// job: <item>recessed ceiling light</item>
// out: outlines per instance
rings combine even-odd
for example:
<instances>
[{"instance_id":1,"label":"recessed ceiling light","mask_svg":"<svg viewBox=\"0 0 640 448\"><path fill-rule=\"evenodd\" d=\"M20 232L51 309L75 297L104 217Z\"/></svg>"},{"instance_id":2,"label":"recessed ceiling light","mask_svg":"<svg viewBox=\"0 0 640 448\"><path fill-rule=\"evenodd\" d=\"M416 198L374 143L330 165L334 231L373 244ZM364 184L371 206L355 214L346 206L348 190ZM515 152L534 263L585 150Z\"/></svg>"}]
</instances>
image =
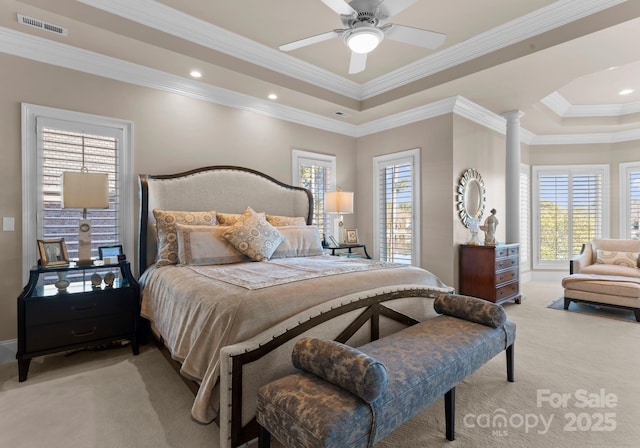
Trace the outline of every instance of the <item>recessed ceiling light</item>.
<instances>
[{"instance_id":1,"label":"recessed ceiling light","mask_svg":"<svg viewBox=\"0 0 640 448\"><path fill-rule=\"evenodd\" d=\"M198 78L202 77L202 73L200 71L196 70L192 70L190 73L191 76L195 78Z\"/></svg>"},{"instance_id":2,"label":"recessed ceiling light","mask_svg":"<svg viewBox=\"0 0 640 448\"><path fill-rule=\"evenodd\" d=\"M268 97L270 100L274 100L278 99L278 96L274 93L270 93L268 96Z\"/></svg>"},{"instance_id":3,"label":"recessed ceiling light","mask_svg":"<svg viewBox=\"0 0 640 448\"><path fill-rule=\"evenodd\" d=\"M619 95L626 95L630 94L634 92L634 89L632 89L626 88L628 89L624 89L619 92Z\"/></svg>"}]
</instances>

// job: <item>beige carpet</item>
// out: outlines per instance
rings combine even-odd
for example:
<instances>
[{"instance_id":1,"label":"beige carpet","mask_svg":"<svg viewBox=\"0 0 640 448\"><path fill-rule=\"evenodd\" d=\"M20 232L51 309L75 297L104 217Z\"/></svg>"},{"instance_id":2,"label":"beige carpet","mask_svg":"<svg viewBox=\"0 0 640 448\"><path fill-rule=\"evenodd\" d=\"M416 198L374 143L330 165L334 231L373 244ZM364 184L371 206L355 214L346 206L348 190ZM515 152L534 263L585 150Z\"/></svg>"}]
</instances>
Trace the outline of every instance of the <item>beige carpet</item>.
<instances>
[{"instance_id":1,"label":"beige carpet","mask_svg":"<svg viewBox=\"0 0 640 448\"><path fill-rule=\"evenodd\" d=\"M501 447L577 447L640 447L640 325L580 313L560 312L545 307L551 298L562 294L559 284L531 282L522 286L527 297L521 305L509 304L505 307L511 319L517 323L516 355L516 383L507 383L504 355L498 356L457 387L456 440L449 443L444 437L444 407L442 399L377 445L381 448L445 447L450 448ZM34 360L28 381L18 384L16 363L0 364L0 447L110 447L201 447L218 448L218 428L214 425L201 426L189 418L191 393L155 348L147 345L138 357L133 357L128 348L94 353L79 353L69 357L54 355ZM566 408L554 399L566 395ZM553 399L538 403L538 394ZM600 396L608 397L609 403L601 403ZM583 394L592 400L582 400Z\"/></svg>"}]
</instances>

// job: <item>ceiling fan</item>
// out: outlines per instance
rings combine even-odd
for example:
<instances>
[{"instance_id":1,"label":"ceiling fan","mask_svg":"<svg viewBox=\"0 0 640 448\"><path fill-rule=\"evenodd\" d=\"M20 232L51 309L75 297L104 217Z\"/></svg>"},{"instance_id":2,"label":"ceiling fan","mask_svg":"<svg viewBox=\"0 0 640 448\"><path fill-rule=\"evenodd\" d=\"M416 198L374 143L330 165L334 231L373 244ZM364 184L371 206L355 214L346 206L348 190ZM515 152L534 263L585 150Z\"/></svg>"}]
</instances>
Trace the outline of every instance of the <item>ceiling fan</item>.
<instances>
[{"instance_id":1,"label":"ceiling fan","mask_svg":"<svg viewBox=\"0 0 640 448\"><path fill-rule=\"evenodd\" d=\"M320 0L339 15L343 24L347 28L337 29L282 45L278 48L283 51L290 51L337 37L342 36L345 43L352 51L349 68L349 74L355 74L363 71L366 66L367 54L376 48L384 38L432 49L441 45L445 38L445 34L417 28L389 23L379 26L380 22L386 20L415 3L418 0L352 0L348 2L344 0Z\"/></svg>"}]
</instances>

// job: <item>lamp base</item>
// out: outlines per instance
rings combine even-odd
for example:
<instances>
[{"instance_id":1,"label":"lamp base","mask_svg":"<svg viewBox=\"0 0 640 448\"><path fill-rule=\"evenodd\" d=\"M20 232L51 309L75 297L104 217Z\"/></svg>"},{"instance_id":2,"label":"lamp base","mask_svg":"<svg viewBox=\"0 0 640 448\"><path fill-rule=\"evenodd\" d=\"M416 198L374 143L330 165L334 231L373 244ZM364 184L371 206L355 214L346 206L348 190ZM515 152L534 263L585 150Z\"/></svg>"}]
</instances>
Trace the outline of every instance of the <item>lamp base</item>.
<instances>
[{"instance_id":1,"label":"lamp base","mask_svg":"<svg viewBox=\"0 0 640 448\"><path fill-rule=\"evenodd\" d=\"M76 263L77 266L89 266L93 265L93 260L89 259L84 259L80 260L77 260Z\"/></svg>"}]
</instances>

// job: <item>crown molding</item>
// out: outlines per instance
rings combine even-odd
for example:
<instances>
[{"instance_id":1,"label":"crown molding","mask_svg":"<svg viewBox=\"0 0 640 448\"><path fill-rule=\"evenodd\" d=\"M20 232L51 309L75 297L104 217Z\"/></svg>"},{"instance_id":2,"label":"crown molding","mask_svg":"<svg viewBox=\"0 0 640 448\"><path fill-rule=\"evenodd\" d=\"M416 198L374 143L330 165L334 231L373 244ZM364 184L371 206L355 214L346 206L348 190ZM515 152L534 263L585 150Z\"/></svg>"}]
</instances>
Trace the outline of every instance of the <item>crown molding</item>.
<instances>
[{"instance_id":1,"label":"crown molding","mask_svg":"<svg viewBox=\"0 0 640 448\"><path fill-rule=\"evenodd\" d=\"M0 26L0 52L101 77L163 91L242 110L246 110L295 123L357 138L386 130L451 113L461 116L502 134L506 134L506 119L461 96L455 96L359 125L355 125L236 92L108 56ZM532 145L595 143L613 143L640 139L640 130L613 134L536 136L521 127L521 141Z\"/></svg>"},{"instance_id":2,"label":"crown molding","mask_svg":"<svg viewBox=\"0 0 640 448\"><path fill-rule=\"evenodd\" d=\"M361 85L348 79L246 38L152 0L77 0L82 3L142 24L155 29L293 77L354 99L363 100L470 60L622 3L627 0L561 0L490 30Z\"/></svg>"},{"instance_id":3,"label":"crown molding","mask_svg":"<svg viewBox=\"0 0 640 448\"><path fill-rule=\"evenodd\" d=\"M587 118L610 117L618 117L631 114L640 113L640 102L611 104L587 105L574 105L564 98L560 93L556 91L541 100L541 102L551 109L555 114L563 118Z\"/></svg>"}]
</instances>

